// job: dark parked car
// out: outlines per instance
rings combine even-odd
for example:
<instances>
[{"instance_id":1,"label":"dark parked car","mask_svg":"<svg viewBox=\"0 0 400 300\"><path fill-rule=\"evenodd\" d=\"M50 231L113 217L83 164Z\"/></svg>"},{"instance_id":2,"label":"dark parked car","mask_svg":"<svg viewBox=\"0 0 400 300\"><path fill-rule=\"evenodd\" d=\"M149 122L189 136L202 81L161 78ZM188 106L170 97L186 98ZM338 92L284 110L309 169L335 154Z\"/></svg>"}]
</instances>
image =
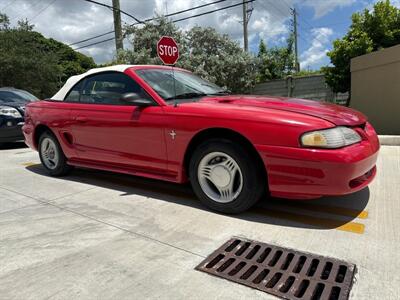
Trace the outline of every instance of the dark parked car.
<instances>
[{"instance_id":1,"label":"dark parked car","mask_svg":"<svg viewBox=\"0 0 400 300\"><path fill-rule=\"evenodd\" d=\"M21 128L24 123L24 118L25 104L38 100L38 98L26 91L13 88L5 87L0 89L0 144L3 143L20 141L24 139Z\"/></svg>"}]
</instances>

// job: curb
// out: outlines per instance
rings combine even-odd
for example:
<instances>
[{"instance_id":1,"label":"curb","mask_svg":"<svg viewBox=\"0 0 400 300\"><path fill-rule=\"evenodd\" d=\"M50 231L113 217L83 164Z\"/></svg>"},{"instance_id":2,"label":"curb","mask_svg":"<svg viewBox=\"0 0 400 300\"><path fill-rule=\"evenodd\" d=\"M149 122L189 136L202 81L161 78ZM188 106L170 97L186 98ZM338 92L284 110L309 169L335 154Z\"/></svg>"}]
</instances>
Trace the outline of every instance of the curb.
<instances>
[{"instance_id":1,"label":"curb","mask_svg":"<svg viewBox=\"0 0 400 300\"><path fill-rule=\"evenodd\" d=\"M400 135L378 135L379 140L381 145L392 146L400 146Z\"/></svg>"}]
</instances>

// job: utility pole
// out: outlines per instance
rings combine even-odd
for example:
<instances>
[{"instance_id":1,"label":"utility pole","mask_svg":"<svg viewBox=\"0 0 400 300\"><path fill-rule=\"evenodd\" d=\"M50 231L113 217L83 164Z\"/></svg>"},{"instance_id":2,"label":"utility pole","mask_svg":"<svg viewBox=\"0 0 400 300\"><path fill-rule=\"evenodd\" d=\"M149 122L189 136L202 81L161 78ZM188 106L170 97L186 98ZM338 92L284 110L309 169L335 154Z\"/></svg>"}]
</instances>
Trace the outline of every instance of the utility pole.
<instances>
[{"instance_id":1,"label":"utility pole","mask_svg":"<svg viewBox=\"0 0 400 300\"><path fill-rule=\"evenodd\" d=\"M121 17L120 4L119 0L112 0L113 7L114 27L115 35L116 51L123 50L123 39L121 21Z\"/></svg>"},{"instance_id":2,"label":"utility pole","mask_svg":"<svg viewBox=\"0 0 400 300\"><path fill-rule=\"evenodd\" d=\"M243 25L243 29L244 45L244 49L247 53L248 51L248 25L253 9L253 7L248 8L247 3L250 1L246 0L243 0L243 6L242 4L243 10L243 22L242 20Z\"/></svg>"},{"instance_id":3,"label":"utility pole","mask_svg":"<svg viewBox=\"0 0 400 300\"><path fill-rule=\"evenodd\" d=\"M295 8L292 8L291 10L293 17L293 29L294 39L294 43L295 65L295 71L298 72L300 71L300 67L298 59L298 42L297 23L297 13Z\"/></svg>"},{"instance_id":4,"label":"utility pole","mask_svg":"<svg viewBox=\"0 0 400 300\"><path fill-rule=\"evenodd\" d=\"M246 0L243 0L243 29L244 45L244 49L247 53L248 51L248 32L247 28L248 26L247 9L247 5Z\"/></svg>"}]
</instances>

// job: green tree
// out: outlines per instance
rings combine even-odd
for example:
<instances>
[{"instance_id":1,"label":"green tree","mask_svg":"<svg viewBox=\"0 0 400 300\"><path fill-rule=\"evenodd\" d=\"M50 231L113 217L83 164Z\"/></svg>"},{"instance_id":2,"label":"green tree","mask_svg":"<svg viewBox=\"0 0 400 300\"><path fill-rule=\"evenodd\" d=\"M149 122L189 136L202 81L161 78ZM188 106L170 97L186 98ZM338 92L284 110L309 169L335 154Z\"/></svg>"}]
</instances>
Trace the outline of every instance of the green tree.
<instances>
[{"instance_id":1,"label":"green tree","mask_svg":"<svg viewBox=\"0 0 400 300\"><path fill-rule=\"evenodd\" d=\"M333 50L327 53L333 66L323 68L328 85L332 88L334 92L349 92L351 85L350 62L352 58L378 50L382 48L393 46L400 43L400 9L391 5L389 0L376 2L371 12L367 9L362 12L353 14L352 19L352 24L347 34L341 39L335 40L333 44Z\"/></svg>"},{"instance_id":2,"label":"green tree","mask_svg":"<svg viewBox=\"0 0 400 300\"><path fill-rule=\"evenodd\" d=\"M187 32L188 49L190 54L185 56L182 62L186 68L215 83L220 86L225 87L234 92L246 92L255 84L256 78L256 58L252 55L244 51L237 42L233 41L227 34L219 34L215 29L210 27L204 28L197 26Z\"/></svg>"},{"instance_id":3,"label":"green tree","mask_svg":"<svg viewBox=\"0 0 400 300\"><path fill-rule=\"evenodd\" d=\"M157 55L156 48L157 43L162 36L172 36L179 45L181 57L185 54L186 42L183 34L175 25L164 18L160 17L155 23L151 23L147 22L143 27L129 26L125 27L125 34L129 39L132 45L133 50L127 50L119 52L117 56L117 60L112 63L148 64L162 64Z\"/></svg>"},{"instance_id":4,"label":"green tree","mask_svg":"<svg viewBox=\"0 0 400 300\"><path fill-rule=\"evenodd\" d=\"M6 14L0 13L0 30L5 30L9 29L10 23L9 17Z\"/></svg>"},{"instance_id":5,"label":"green tree","mask_svg":"<svg viewBox=\"0 0 400 300\"><path fill-rule=\"evenodd\" d=\"M263 39L261 38L259 43L258 56L259 57L261 57L267 54L267 47Z\"/></svg>"},{"instance_id":6,"label":"green tree","mask_svg":"<svg viewBox=\"0 0 400 300\"><path fill-rule=\"evenodd\" d=\"M27 31L32 31L34 27L34 25L29 23L28 19L24 19L26 20L20 20L16 23L18 24L17 28L18 30Z\"/></svg>"},{"instance_id":7,"label":"green tree","mask_svg":"<svg viewBox=\"0 0 400 300\"><path fill-rule=\"evenodd\" d=\"M11 86L27 90L31 92L39 97L44 98L52 96L58 89L70 76L85 72L87 70L96 66L92 58L87 57L75 51L66 45L53 39L47 39L37 32L33 31L33 26L26 20L18 21L18 26L10 29L8 16L0 13L0 54L0 69L0 86Z\"/></svg>"},{"instance_id":8,"label":"green tree","mask_svg":"<svg viewBox=\"0 0 400 300\"><path fill-rule=\"evenodd\" d=\"M155 23L147 23L142 27L126 28L126 33L130 37L133 49L120 52L115 63L148 64L163 64L157 56L156 49L156 45L160 37L164 35L168 35L173 37L179 45L180 57L177 66L190 70L202 77L223 87L225 87L235 92L245 92L255 83L256 69L255 58L250 54L243 51L240 46L226 35L222 35L212 28L203 28L197 26L186 32L182 32L171 22L164 18L160 17Z\"/></svg>"},{"instance_id":9,"label":"green tree","mask_svg":"<svg viewBox=\"0 0 400 300\"><path fill-rule=\"evenodd\" d=\"M264 82L268 80L280 79L292 74L294 70L294 64L293 43L293 36L290 36L287 41L287 45L284 47L275 47L268 49L262 39L260 40L258 56L259 61L258 64L258 71L257 82Z\"/></svg>"},{"instance_id":10,"label":"green tree","mask_svg":"<svg viewBox=\"0 0 400 300\"><path fill-rule=\"evenodd\" d=\"M27 90L36 95L43 98L48 97L57 90L58 84L62 73L57 63L57 56L53 53L49 53L38 47L31 47L37 43L38 36L32 32L13 29L12 30L0 31L0 51L3 55L0 55L0 86L10 86Z\"/></svg>"}]
</instances>

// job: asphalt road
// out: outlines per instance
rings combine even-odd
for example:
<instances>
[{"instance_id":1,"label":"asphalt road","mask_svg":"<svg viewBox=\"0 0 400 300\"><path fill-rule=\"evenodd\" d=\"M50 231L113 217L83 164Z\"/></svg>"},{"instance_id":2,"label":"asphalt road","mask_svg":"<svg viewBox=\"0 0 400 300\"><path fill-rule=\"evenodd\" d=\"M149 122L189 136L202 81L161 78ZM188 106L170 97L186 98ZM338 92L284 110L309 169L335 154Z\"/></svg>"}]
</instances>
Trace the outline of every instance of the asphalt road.
<instances>
[{"instance_id":1,"label":"asphalt road","mask_svg":"<svg viewBox=\"0 0 400 300\"><path fill-rule=\"evenodd\" d=\"M400 250L400 237L398 229L400 224L400 146L383 146L379 157L377 178L370 187L355 194L343 197L333 197L310 201L264 200L255 209L237 216L226 216L209 211L196 200L189 186L181 186L119 174L79 169L63 179L45 176L36 153L20 144L0 148L0 299L162 299L239 299L276 298L262 292L193 270L202 260L232 236L238 236L345 260L357 265L356 279L350 295L350 299L400 299Z\"/></svg>"}]
</instances>

